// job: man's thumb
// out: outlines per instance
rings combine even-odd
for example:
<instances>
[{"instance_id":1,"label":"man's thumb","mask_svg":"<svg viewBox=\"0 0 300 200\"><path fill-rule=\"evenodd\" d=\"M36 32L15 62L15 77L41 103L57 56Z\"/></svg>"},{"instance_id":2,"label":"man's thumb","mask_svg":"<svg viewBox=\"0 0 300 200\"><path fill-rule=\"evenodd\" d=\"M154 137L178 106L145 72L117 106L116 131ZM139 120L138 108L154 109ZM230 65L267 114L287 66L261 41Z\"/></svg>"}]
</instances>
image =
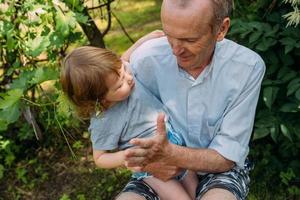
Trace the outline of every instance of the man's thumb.
<instances>
[{"instance_id":1,"label":"man's thumb","mask_svg":"<svg viewBox=\"0 0 300 200\"><path fill-rule=\"evenodd\" d=\"M166 133L165 123L164 118L165 120L165 114L163 113L159 113L158 117L157 118L157 134L161 135L165 135Z\"/></svg>"}]
</instances>

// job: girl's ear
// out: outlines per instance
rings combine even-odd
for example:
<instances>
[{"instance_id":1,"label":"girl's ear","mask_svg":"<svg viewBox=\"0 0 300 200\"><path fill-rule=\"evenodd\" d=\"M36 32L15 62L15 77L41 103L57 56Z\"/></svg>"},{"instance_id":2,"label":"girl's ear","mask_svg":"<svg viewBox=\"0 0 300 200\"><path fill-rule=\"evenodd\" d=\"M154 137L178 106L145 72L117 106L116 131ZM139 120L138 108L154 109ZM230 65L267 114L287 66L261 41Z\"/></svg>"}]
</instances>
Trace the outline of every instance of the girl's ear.
<instances>
[{"instance_id":1,"label":"girl's ear","mask_svg":"<svg viewBox=\"0 0 300 200\"><path fill-rule=\"evenodd\" d=\"M217 37L217 41L222 41L225 37L229 29L230 23L230 18L228 17L226 17L223 21L218 31Z\"/></svg>"}]
</instances>

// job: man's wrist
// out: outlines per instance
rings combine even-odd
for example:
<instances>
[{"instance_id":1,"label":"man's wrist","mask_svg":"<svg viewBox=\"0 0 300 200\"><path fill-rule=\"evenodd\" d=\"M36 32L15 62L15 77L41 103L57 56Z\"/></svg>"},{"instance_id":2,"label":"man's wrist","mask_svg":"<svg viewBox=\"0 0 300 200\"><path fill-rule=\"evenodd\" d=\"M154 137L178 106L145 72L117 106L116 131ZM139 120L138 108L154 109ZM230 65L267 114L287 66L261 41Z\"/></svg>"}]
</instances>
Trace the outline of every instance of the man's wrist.
<instances>
[{"instance_id":1,"label":"man's wrist","mask_svg":"<svg viewBox=\"0 0 300 200\"><path fill-rule=\"evenodd\" d=\"M178 149L179 146L169 142L167 146L166 147L165 153L166 157L166 158L165 162L169 165L171 165L176 166L176 162Z\"/></svg>"}]
</instances>

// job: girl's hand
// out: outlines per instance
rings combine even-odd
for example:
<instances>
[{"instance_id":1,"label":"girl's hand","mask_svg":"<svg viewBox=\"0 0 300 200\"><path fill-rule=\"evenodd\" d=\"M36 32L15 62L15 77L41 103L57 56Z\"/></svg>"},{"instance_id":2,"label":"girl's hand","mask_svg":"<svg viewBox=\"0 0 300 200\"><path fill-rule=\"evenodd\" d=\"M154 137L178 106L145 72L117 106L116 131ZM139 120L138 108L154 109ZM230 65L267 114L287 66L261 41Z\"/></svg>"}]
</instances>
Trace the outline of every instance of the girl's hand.
<instances>
[{"instance_id":1,"label":"girl's hand","mask_svg":"<svg viewBox=\"0 0 300 200\"><path fill-rule=\"evenodd\" d=\"M142 167L130 167L126 164L128 163L126 161L125 164L124 164L127 169L133 172L141 172L142 171Z\"/></svg>"},{"instance_id":2,"label":"girl's hand","mask_svg":"<svg viewBox=\"0 0 300 200\"><path fill-rule=\"evenodd\" d=\"M161 37L165 36L165 33L163 31L159 30L154 30L156 31L153 31L144 36L137 41L136 43L139 43L138 47L139 46L143 43L147 41L152 39Z\"/></svg>"},{"instance_id":3,"label":"girl's hand","mask_svg":"<svg viewBox=\"0 0 300 200\"><path fill-rule=\"evenodd\" d=\"M154 31L153 31L142 37L137 41L127 50L123 54L121 57L122 60L126 62L129 62L130 58L131 55L134 50L136 49L142 44L147 41L152 39L161 37L165 36L164 32L160 30L156 30Z\"/></svg>"}]
</instances>

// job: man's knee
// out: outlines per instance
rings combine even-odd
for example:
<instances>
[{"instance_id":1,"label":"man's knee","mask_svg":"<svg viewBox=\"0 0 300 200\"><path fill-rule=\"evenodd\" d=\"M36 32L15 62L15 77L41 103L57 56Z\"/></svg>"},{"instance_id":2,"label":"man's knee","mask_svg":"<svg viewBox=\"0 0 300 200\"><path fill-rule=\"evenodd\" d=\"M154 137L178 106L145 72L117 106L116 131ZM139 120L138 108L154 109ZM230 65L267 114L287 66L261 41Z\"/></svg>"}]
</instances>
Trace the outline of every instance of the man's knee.
<instances>
[{"instance_id":1,"label":"man's knee","mask_svg":"<svg viewBox=\"0 0 300 200\"><path fill-rule=\"evenodd\" d=\"M204 193L201 199L202 200L220 200L218 199L227 200L237 200L237 199L234 194L229 191L225 189L219 188L215 188L211 189Z\"/></svg>"},{"instance_id":2,"label":"man's knee","mask_svg":"<svg viewBox=\"0 0 300 200\"><path fill-rule=\"evenodd\" d=\"M145 200L145 198L139 195L132 192L125 192L121 193L121 194L117 196L115 200Z\"/></svg>"}]
</instances>

